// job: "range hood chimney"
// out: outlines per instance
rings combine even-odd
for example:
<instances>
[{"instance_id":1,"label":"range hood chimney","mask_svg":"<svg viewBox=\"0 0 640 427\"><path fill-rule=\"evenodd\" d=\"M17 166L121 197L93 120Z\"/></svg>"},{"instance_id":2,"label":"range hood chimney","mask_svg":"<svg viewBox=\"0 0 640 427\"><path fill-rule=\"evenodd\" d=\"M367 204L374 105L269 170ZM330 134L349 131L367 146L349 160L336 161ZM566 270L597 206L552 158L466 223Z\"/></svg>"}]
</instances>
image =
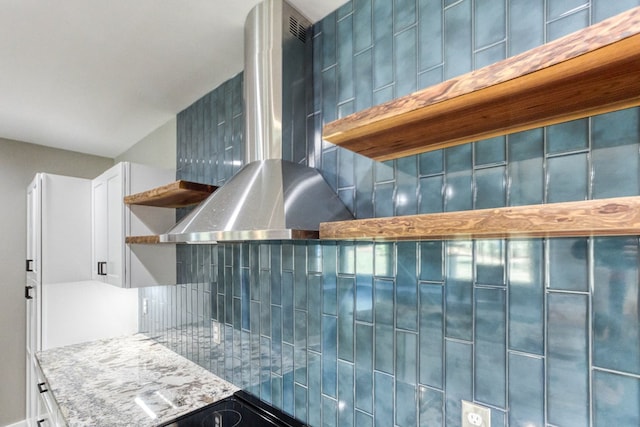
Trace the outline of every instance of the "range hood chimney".
<instances>
[{"instance_id":1,"label":"range hood chimney","mask_svg":"<svg viewBox=\"0 0 640 427\"><path fill-rule=\"evenodd\" d=\"M250 11L245 24L245 68L244 72L245 130L245 166L225 184L186 216L166 234L160 236L160 241L170 243L214 243L224 241L310 239L318 238L319 223L354 218L316 169L282 160L283 132L293 132L288 125L297 115L304 130L306 118L304 106L304 90L312 91L311 73L304 72L307 43L311 43L311 23L284 0L265 0ZM295 101L283 103L283 99L302 99L302 105L294 105ZM296 81L290 81L292 76L297 76Z\"/></svg>"}]
</instances>

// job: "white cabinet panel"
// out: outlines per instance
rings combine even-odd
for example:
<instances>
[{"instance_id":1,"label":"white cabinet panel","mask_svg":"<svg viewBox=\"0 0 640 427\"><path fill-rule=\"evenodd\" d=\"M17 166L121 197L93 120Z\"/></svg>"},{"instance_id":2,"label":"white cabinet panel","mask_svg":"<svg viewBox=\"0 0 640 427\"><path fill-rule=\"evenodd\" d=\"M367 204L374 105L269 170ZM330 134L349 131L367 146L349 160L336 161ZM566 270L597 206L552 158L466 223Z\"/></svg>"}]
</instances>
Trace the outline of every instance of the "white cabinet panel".
<instances>
[{"instance_id":1,"label":"white cabinet panel","mask_svg":"<svg viewBox=\"0 0 640 427\"><path fill-rule=\"evenodd\" d=\"M139 245L129 246L124 243L126 235L148 235L165 233L175 222L175 211L171 209L124 205L123 200L125 196L167 184L175 180L175 171L125 162L121 162L93 180L93 257L92 262L93 278L119 287L140 287L176 283L176 268L175 247L167 245Z\"/></svg>"}]
</instances>

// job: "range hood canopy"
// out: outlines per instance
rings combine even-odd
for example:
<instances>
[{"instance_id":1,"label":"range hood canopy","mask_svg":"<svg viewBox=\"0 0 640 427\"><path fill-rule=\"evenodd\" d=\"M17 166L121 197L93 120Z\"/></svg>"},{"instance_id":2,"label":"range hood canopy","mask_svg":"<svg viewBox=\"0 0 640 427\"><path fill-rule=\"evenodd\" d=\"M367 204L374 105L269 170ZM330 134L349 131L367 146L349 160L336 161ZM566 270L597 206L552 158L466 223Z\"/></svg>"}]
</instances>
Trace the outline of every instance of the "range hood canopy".
<instances>
[{"instance_id":1,"label":"range hood canopy","mask_svg":"<svg viewBox=\"0 0 640 427\"><path fill-rule=\"evenodd\" d=\"M185 217L167 233L160 236L160 241L168 243L213 243L224 241L309 239L318 238L319 223L352 219L352 215L316 169L282 160L283 115L285 122L299 116L299 112L283 111L283 90L288 97L292 90L312 90L311 73L304 72L306 43L311 43L311 23L283 0L266 0L251 11L245 23L245 61L244 82L246 159L244 167L226 183ZM283 81L284 74L299 76L298 82ZM306 120L304 113L300 119Z\"/></svg>"}]
</instances>

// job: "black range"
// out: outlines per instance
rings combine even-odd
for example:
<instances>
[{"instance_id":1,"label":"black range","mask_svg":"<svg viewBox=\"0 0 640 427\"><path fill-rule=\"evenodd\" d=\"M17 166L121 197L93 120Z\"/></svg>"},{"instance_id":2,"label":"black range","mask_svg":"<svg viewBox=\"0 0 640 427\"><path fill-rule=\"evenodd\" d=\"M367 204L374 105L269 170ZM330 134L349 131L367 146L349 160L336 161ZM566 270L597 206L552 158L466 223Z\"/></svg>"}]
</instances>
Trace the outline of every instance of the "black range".
<instances>
[{"instance_id":1,"label":"black range","mask_svg":"<svg viewBox=\"0 0 640 427\"><path fill-rule=\"evenodd\" d=\"M233 427L237 426L264 427L308 427L306 424L261 401L248 393L243 391L239 391L227 398L216 402L163 424L159 427Z\"/></svg>"}]
</instances>

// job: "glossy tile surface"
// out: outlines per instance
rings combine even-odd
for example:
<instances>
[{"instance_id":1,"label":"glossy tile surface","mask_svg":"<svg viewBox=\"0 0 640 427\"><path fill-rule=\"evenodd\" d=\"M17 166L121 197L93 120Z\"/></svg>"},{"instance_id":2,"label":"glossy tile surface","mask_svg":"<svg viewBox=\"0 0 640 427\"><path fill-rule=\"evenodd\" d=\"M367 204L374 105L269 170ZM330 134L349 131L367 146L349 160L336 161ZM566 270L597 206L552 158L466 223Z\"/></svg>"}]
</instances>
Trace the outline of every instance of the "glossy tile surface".
<instances>
[{"instance_id":1,"label":"glossy tile surface","mask_svg":"<svg viewBox=\"0 0 640 427\"><path fill-rule=\"evenodd\" d=\"M228 379L248 387L266 401L275 402L313 426L328 425L385 426L460 426L460 398L492 405L492 426L626 425L640 409L632 391L640 368L638 360L637 272L624 261L639 245L598 238L382 243L360 242L298 242L291 249L288 242L252 243L237 250L234 243L214 248L179 248L180 286L140 291L149 298L151 315L140 318L142 326L167 345ZM632 109L379 163L321 141L321 124L535 47L574 30L640 4L639 0L544 0L352 0L314 26L314 95L306 122L307 141L293 142L282 155L316 167L358 218L524 205L640 194L640 110ZM243 117L239 76L178 115L178 176L222 183L232 175L243 151L235 144L244 137L237 124ZM207 316L225 323L225 344L211 345ZM621 390L631 399L617 399Z\"/></svg>"}]
</instances>

